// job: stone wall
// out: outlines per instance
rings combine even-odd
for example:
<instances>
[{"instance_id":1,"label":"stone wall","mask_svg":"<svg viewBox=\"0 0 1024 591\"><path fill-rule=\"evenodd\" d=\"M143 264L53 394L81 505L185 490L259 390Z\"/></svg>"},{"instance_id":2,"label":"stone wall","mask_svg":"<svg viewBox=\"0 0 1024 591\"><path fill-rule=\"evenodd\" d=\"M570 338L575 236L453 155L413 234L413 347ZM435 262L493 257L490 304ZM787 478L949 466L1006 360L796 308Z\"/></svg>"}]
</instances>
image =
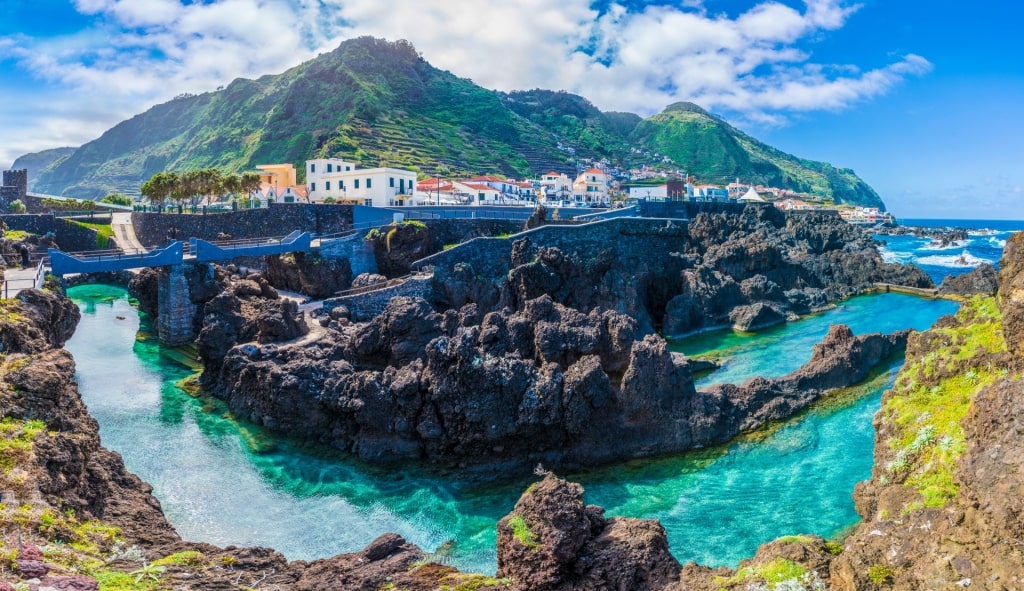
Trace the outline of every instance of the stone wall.
<instances>
[{"instance_id":1,"label":"stone wall","mask_svg":"<svg viewBox=\"0 0 1024 591\"><path fill-rule=\"evenodd\" d=\"M525 220L483 219L432 219L428 220L420 220L429 228L431 237L431 251L441 251L445 245L454 244L478 237L489 237L507 235L522 232L525 228Z\"/></svg>"},{"instance_id":2,"label":"stone wall","mask_svg":"<svg viewBox=\"0 0 1024 591\"><path fill-rule=\"evenodd\" d=\"M0 217L10 230L19 230L42 236L48 232L53 232L60 248L66 252L77 252L95 250L99 248L97 241L97 232L67 219L57 218L52 215L30 214L21 215L6 215Z\"/></svg>"},{"instance_id":3,"label":"stone wall","mask_svg":"<svg viewBox=\"0 0 1024 591\"><path fill-rule=\"evenodd\" d=\"M205 240L217 240L220 233L225 233L236 239L284 236L295 230L307 231L319 234L331 234L352 228L352 210L350 206L331 204L281 204L273 203L267 208L218 213L192 214L132 212L132 222L137 237L145 246L155 246L166 242L172 230L176 230L178 239L186 241L190 236Z\"/></svg>"},{"instance_id":4,"label":"stone wall","mask_svg":"<svg viewBox=\"0 0 1024 591\"><path fill-rule=\"evenodd\" d=\"M348 259L350 264L352 278L364 273L376 274L378 270L372 242L365 240L365 232L361 231L351 236L329 241L320 246L320 257L327 259Z\"/></svg>"},{"instance_id":5,"label":"stone wall","mask_svg":"<svg viewBox=\"0 0 1024 591\"><path fill-rule=\"evenodd\" d=\"M371 291L328 299L323 301L323 308L328 311L339 306L344 306L349 309L351 321L360 322L369 321L384 311L391 298L401 296L426 298L432 287L432 277L428 275L416 275L410 277L400 284Z\"/></svg>"},{"instance_id":6,"label":"stone wall","mask_svg":"<svg viewBox=\"0 0 1024 591\"><path fill-rule=\"evenodd\" d=\"M5 170L2 174L2 183L0 183L0 206L5 213L9 204L15 200L26 201L27 181L27 169L21 169L19 170Z\"/></svg>"},{"instance_id":7,"label":"stone wall","mask_svg":"<svg viewBox=\"0 0 1024 591\"><path fill-rule=\"evenodd\" d=\"M670 201L649 201L641 200L636 204L638 215L645 217L674 218L692 219L701 213L723 213L736 214L741 213L748 204L733 202ZM762 204L759 206L770 206L770 204Z\"/></svg>"},{"instance_id":8,"label":"stone wall","mask_svg":"<svg viewBox=\"0 0 1024 591\"><path fill-rule=\"evenodd\" d=\"M586 254L595 254L609 248L614 249L618 257L642 256L645 252L671 252L674 244L687 235L686 221L676 220L633 218L615 218L582 225L564 226L544 226L504 238L476 238L462 245L417 261L413 266L418 269L433 267L436 279L442 282L449 276L455 265L461 263L470 265L475 275L496 279L505 276L510 269L511 250L513 241L525 238L534 246L557 247L566 252Z\"/></svg>"}]
</instances>

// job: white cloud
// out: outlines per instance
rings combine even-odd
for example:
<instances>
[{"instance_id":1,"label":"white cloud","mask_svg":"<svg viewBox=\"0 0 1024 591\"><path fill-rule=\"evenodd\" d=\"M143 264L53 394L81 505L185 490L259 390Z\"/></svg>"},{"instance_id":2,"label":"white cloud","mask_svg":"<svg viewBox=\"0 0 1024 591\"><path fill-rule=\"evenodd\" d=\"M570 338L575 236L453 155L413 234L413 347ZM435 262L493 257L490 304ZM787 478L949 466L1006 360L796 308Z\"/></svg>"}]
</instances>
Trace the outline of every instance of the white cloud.
<instances>
[{"instance_id":1,"label":"white cloud","mask_svg":"<svg viewBox=\"0 0 1024 591\"><path fill-rule=\"evenodd\" d=\"M692 100L709 109L727 110L755 122L783 123L791 113L819 109L839 109L886 92L907 77L925 73L931 66L924 58L910 54L884 67L862 71L857 64L814 64L809 42L828 31L841 28L860 6L845 0L806 0L802 11L771 0L752 1L749 9L737 16L709 15L702 0L686 0L676 6L649 5L639 12L614 3L600 15L587 0L312 0L212 0L185 4L182 0L73 0L77 10L92 17L91 26L75 34L51 38L0 37L0 52L46 83L52 106L36 105L35 141L10 143L0 148L0 163L11 158L14 151L50 147L42 142L83 143L117 122L179 93L209 91L234 79L280 72L322 51L333 49L344 38L364 35L411 40L430 63L489 88L508 90L539 87L580 93L604 109L627 110L649 115L678 100ZM15 124L0 116L0 125L6 129ZM90 112L90 119L77 119L75 113Z\"/></svg>"}]
</instances>

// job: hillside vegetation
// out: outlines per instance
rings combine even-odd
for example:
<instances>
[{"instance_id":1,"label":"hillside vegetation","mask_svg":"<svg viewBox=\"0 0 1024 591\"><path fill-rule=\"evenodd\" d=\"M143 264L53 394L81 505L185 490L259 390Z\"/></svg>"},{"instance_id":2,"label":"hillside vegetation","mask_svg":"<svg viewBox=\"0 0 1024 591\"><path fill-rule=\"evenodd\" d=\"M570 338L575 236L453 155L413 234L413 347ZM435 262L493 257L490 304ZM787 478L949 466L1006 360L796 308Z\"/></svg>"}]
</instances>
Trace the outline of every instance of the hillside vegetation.
<instances>
[{"instance_id":1,"label":"hillside vegetation","mask_svg":"<svg viewBox=\"0 0 1024 591\"><path fill-rule=\"evenodd\" d=\"M413 169L424 177L495 173L519 177L538 175L553 170L574 175L580 159L605 159L621 169L649 163L684 169L701 181L723 183L735 179L792 189L847 203L882 205L878 195L851 171L790 156L761 143L690 103L679 103L646 120L629 113L602 112L581 96L545 90L499 93L430 66L407 41L392 42L365 37L343 42L338 48L282 73L253 80L237 79L221 90L197 95L182 95L119 124L97 139L49 163L29 182L39 192L97 198L112 192L138 194L140 184L157 172L209 168L236 173L267 163L291 162L301 171L306 158L343 157L366 167L386 165Z\"/></svg>"}]
</instances>

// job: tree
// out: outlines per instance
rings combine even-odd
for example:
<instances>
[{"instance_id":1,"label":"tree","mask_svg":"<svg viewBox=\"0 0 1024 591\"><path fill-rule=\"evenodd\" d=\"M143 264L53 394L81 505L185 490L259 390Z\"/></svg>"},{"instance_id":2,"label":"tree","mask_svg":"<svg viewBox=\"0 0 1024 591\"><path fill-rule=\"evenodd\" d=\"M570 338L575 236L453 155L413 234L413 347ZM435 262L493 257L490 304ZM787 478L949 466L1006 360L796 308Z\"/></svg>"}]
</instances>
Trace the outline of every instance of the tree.
<instances>
[{"instance_id":1,"label":"tree","mask_svg":"<svg viewBox=\"0 0 1024 591\"><path fill-rule=\"evenodd\" d=\"M249 196L256 191L260 189L262 184L260 176L258 173L250 172L245 172L241 178L241 191Z\"/></svg>"},{"instance_id":2,"label":"tree","mask_svg":"<svg viewBox=\"0 0 1024 591\"><path fill-rule=\"evenodd\" d=\"M101 199L100 202L116 205L131 206L132 202L131 198L125 195L117 193L111 193Z\"/></svg>"},{"instance_id":3,"label":"tree","mask_svg":"<svg viewBox=\"0 0 1024 591\"><path fill-rule=\"evenodd\" d=\"M161 203L176 194L180 189L181 179L176 173L170 172L161 172L154 175L142 185L140 192L153 203Z\"/></svg>"},{"instance_id":4,"label":"tree","mask_svg":"<svg viewBox=\"0 0 1024 591\"><path fill-rule=\"evenodd\" d=\"M241 191L241 184L242 180L240 176L233 174L229 174L223 178L222 185L223 190L232 196Z\"/></svg>"},{"instance_id":5,"label":"tree","mask_svg":"<svg viewBox=\"0 0 1024 591\"><path fill-rule=\"evenodd\" d=\"M17 214L25 213L27 209L24 203L19 199L17 199L10 202L8 206L8 211L12 213Z\"/></svg>"}]
</instances>

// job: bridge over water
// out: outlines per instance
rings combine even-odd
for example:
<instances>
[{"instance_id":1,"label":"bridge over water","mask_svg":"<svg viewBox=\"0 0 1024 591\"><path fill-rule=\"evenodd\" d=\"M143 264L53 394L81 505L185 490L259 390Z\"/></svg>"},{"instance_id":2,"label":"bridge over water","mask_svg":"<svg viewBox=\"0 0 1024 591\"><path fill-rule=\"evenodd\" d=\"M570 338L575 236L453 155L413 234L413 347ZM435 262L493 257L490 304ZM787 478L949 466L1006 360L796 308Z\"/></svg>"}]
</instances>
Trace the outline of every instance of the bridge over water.
<instances>
[{"instance_id":1,"label":"bridge over water","mask_svg":"<svg viewBox=\"0 0 1024 591\"><path fill-rule=\"evenodd\" d=\"M110 272L141 268L165 268L166 272L160 273L158 281L158 314L157 333L162 343L173 346L189 343L196 337L192 324L196 308L190 298L188 266L232 259L239 257L259 257L309 251L333 240L339 240L361 233L363 229L352 229L335 234L315 236L309 232L295 231L283 237L220 241L208 241L191 237L188 242L174 240L163 246L149 250L118 250L82 253L68 253L55 249L48 249L49 265L52 273L59 276L82 273Z\"/></svg>"}]
</instances>

